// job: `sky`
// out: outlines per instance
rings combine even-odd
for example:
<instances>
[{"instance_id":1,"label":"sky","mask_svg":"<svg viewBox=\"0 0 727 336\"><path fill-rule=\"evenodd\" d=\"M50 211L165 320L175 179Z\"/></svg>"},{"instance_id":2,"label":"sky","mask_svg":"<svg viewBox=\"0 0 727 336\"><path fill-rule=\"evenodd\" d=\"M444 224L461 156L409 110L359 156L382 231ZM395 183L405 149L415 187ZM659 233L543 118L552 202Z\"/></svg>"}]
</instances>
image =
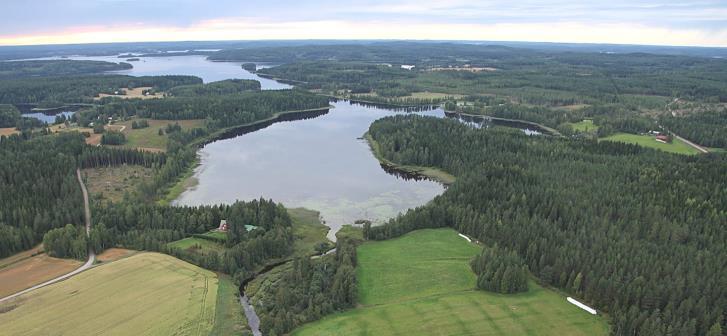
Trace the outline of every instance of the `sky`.
<instances>
[{"instance_id":1,"label":"sky","mask_svg":"<svg viewBox=\"0 0 727 336\"><path fill-rule=\"evenodd\" d=\"M727 1L657 0L624 0L590 1L563 0L543 1L494 0L490 1L464 0L321 0L268 0L262 1L226 0L0 0L0 45L162 41L301 39L391 39L515 41L638 44L663 45L716 46L727 47Z\"/></svg>"}]
</instances>

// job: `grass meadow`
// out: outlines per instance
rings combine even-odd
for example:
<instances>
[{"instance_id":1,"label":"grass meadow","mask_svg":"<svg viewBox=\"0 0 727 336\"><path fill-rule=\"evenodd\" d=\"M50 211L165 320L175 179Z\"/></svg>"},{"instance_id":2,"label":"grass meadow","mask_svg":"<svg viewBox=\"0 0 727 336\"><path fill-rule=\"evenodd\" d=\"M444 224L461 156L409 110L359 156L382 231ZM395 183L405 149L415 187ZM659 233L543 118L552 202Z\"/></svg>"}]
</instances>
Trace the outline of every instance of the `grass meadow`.
<instances>
[{"instance_id":1,"label":"grass meadow","mask_svg":"<svg viewBox=\"0 0 727 336\"><path fill-rule=\"evenodd\" d=\"M701 153L699 151L678 139L674 138L671 144L659 142L655 140L653 136L647 135L639 135L623 133L619 133L600 139L600 140L630 143L671 153L692 155Z\"/></svg>"},{"instance_id":2,"label":"grass meadow","mask_svg":"<svg viewBox=\"0 0 727 336\"><path fill-rule=\"evenodd\" d=\"M294 331L293 335L526 335L588 335L608 335L608 323L600 316L593 316L568 303L565 297L554 291L546 289L531 281L529 292L510 295L495 294L474 289L476 279L468 264L469 260L481 250L479 246L467 242L450 229L430 229L415 231L399 238L386 241L365 243L358 248L358 261L357 274L360 306L355 309L328 316L319 321L307 324Z\"/></svg>"}]
</instances>

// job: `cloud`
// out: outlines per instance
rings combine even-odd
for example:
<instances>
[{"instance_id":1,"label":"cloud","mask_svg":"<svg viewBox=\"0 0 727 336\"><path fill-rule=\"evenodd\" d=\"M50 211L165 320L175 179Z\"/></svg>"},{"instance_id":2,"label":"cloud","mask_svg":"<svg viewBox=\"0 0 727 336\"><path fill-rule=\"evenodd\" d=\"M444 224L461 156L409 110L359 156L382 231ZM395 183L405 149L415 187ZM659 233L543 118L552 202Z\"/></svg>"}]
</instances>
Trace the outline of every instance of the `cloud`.
<instances>
[{"instance_id":1,"label":"cloud","mask_svg":"<svg viewBox=\"0 0 727 336\"><path fill-rule=\"evenodd\" d=\"M0 44L77 43L102 42L180 40L304 39L413 39L492 40L617 43L679 45L727 46L727 5L719 1L685 1L677 3L652 0L612 0L607 3L592 4L573 0L541 1L537 0L515 1L496 0L484 1L442 0L354 0L342 5L338 0L270 0L262 4L228 0L209 1L195 0L166 0L144 1L137 0L65 1L37 0L5 5L6 20L0 21Z\"/></svg>"}]
</instances>

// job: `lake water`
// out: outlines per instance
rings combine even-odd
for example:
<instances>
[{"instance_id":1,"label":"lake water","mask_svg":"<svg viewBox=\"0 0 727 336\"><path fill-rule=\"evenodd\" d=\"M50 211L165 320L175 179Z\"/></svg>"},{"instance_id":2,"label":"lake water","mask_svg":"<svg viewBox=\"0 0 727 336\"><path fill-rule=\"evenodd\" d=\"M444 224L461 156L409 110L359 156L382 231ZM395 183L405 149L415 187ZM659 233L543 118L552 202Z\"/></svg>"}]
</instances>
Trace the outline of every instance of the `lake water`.
<instances>
[{"instance_id":1,"label":"lake water","mask_svg":"<svg viewBox=\"0 0 727 336\"><path fill-rule=\"evenodd\" d=\"M264 129L240 136L208 144L199 151L200 165L195 169L196 186L182 194L174 204L193 205L226 203L263 197L272 199L289 207L304 207L320 211L323 219L332 229L329 233L330 238L335 239L335 233L344 224L350 224L359 219L368 219L380 223L406 210L426 203L445 189L441 184L427 180L416 181L389 174L381 167L364 140L359 139L374 120L397 112L380 108L356 105L341 100L329 113L311 119L276 123ZM129 62L135 68L115 73L139 76L164 75L195 75L208 82L234 78L260 80L263 89L286 89L292 86L256 76L240 67L243 62L208 62L204 56L175 56L171 57L141 57L139 61ZM99 57L71 57L71 59L119 62L127 60L113 56ZM444 116L443 110L432 110L424 114ZM258 63L259 68L269 66Z\"/></svg>"},{"instance_id":2,"label":"lake water","mask_svg":"<svg viewBox=\"0 0 727 336\"><path fill-rule=\"evenodd\" d=\"M66 111L62 112L58 112L60 113L50 115L38 112L36 113L25 113L21 115L24 117L34 118L40 120L49 124L53 124L55 121L57 116L64 115L68 118L69 118L75 114L75 112L71 111Z\"/></svg>"},{"instance_id":3,"label":"lake water","mask_svg":"<svg viewBox=\"0 0 727 336\"><path fill-rule=\"evenodd\" d=\"M227 203L264 197L280 202L289 207L304 207L320 211L323 218L332 229L328 236L334 239L334 234L343 224L351 224L358 219L368 219L378 224L408 209L425 204L445 189L441 184L427 180L414 181L391 175L384 171L372 153L366 141L360 139L374 120L397 113L390 110L358 105L345 101L331 103L336 107L328 113L312 119L277 123L258 131L241 136L208 144L200 152L201 164L194 172L199 184L181 195L175 204L189 205ZM445 116L440 108L420 114Z\"/></svg>"},{"instance_id":4,"label":"lake water","mask_svg":"<svg viewBox=\"0 0 727 336\"><path fill-rule=\"evenodd\" d=\"M133 69L120 71L115 71L111 73L139 76L172 75L192 75L202 78L205 83L229 79L254 79L260 81L262 89L267 90L274 90L291 88L291 86L273 80L262 78L241 68L241 65L246 62L212 62L206 60L206 56L198 55L192 55L188 56L156 57L141 57L139 61L127 62L133 65ZM117 63L122 62L126 62L126 58L119 58L115 56L106 56L90 57L74 56L67 59L82 60L91 60L112 62ZM270 64L257 64L259 68L265 68L271 66Z\"/></svg>"}]
</instances>

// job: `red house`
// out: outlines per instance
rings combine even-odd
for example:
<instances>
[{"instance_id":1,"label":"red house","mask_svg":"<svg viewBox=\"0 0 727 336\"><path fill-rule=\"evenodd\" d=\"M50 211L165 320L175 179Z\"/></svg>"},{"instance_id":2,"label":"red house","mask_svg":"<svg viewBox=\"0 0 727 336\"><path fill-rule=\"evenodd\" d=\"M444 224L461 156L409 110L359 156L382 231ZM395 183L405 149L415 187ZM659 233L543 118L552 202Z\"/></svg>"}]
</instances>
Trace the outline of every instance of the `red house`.
<instances>
[{"instance_id":1,"label":"red house","mask_svg":"<svg viewBox=\"0 0 727 336\"><path fill-rule=\"evenodd\" d=\"M661 135L661 134L656 136L656 140L660 142L667 143L671 143L671 137L670 137L666 135Z\"/></svg>"}]
</instances>

